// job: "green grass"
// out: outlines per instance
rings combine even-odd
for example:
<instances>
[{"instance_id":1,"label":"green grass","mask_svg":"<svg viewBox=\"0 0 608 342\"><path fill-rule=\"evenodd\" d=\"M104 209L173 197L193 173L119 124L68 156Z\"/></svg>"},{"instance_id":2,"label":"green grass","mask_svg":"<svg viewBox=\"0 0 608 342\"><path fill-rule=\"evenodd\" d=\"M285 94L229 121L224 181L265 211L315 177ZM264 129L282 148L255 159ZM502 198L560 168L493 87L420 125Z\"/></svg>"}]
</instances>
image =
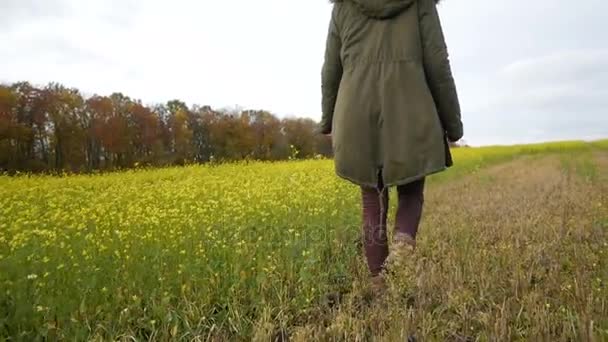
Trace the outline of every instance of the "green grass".
<instances>
[{"instance_id":1,"label":"green grass","mask_svg":"<svg viewBox=\"0 0 608 342\"><path fill-rule=\"evenodd\" d=\"M592 143L593 146L597 148L603 149L604 150L608 150L608 139L604 140L600 140Z\"/></svg>"},{"instance_id":2,"label":"green grass","mask_svg":"<svg viewBox=\"0 0 608 342\"><path fill-rule=\"evenodd\" d=\"M457 162L455 166L447 172L438 175L433 178L435 180L449 179L478 171L480 169L497 163L509 161L522 156L530 156L552 154L564 154L573 155L579 152L588 151L595 148L608 148L608 140L602 140L596 142L590 143L582 141L571 141L505 146L492 146L476 148L458 148L453 150L454 157Z\"/></svg>"},{"instance_id":3,"label":"green grass","mask_svg":"<svg viewBox=\"0 0 608 342\"><path fill-rule=\"evenodd\" d=\"M366 301L367 274L358 243L360 213L358 189L336 177L330 160L272 163L231 164L60 177L40 176L0 177L0 339L25 340L57 339L218 340L269 340L284 335L296 340L363 340L377 337L392 341L414 334L423 340L512 339L576 340L594 337L599 340L608 338L608 239L608 191L606 142L568 142L502 147L464 148L454 150L456 167L431 178L418 251L410 266L395 276L385 305Z\"/></svg>"}]
</instances>

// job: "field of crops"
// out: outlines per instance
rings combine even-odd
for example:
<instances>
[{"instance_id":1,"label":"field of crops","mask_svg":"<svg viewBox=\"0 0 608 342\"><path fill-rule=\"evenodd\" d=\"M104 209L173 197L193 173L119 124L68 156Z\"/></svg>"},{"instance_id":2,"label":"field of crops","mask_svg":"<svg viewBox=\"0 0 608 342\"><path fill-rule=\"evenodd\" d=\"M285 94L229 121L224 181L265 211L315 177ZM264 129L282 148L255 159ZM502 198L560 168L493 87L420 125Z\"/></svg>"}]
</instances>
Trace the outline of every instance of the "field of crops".
<instances>
[{"instance_id":1,"label":"field of crops","mask_svg":"<svg viewBox=\"0 0 608 342\"><path fill-rule=\"evenodd\" d=\"M455 168L431 178L426 194L426 205L416 259L390 279L390 289L384 301L369 301L366 269L360 248L360 209L358 188L335 177L331 160L323 160L195 166L83 176L36 176L0 177L0 340L68 339L73 340L260 340L368 340L374 337L390 341L416 336L420 340L608 340L608 140L594 143L569 142L507 147L465 148L455 151Z\"/></svg>"}]
</instances>

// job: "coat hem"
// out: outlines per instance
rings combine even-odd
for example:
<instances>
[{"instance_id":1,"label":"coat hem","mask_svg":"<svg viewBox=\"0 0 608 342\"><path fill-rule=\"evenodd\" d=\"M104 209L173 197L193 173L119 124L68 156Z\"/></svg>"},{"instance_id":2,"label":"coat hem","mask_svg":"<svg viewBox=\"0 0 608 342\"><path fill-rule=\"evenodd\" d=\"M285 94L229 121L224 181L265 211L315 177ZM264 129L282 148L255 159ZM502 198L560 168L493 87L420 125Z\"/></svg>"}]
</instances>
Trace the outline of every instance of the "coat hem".
<instances>
[{"instance_id":1,"label":"coat hem","mask_svg":"<svg viewBox=\"0 0 608 342\"><path fill-rule=\"evenodd\" d=\"M336 171L336 175L343 179L355 184L356 185L368 187L373 188L377 188L377 185L379 184L373 184L365 182L361 182L354 179L345 175L344 175L338 171Z\"/></svg>"},{"instance_id":2,"label":"coat hem","mask_svg":"<svg viewBox=\"0 0 608 342\"><path fill-rule=\"evenodd\" d=\"M428 170L418 175L393 182L389 183L388 182L385 186L387 187L404 185L418 180L431 175L444 171L448 169L446 166L440 167L442 168Z\"/></svg>"},{"instance_id":3,"label":"coat hem","mask_svg":"<svg viewBox=\"0 0 608 342\"><path fill-rule=\"evenodd\" d=\"M447 170L449 168L446 166L440 168L427 170L415 176L410 177L393 182L385 183L385 188L390 187L404 185L434 174ZM378 184L374 184L365 182L358 181L351 177L347 176L336 170L336 174L340 177L357 185L366 187L377 188Z\"/></svg>"}]
</instances>

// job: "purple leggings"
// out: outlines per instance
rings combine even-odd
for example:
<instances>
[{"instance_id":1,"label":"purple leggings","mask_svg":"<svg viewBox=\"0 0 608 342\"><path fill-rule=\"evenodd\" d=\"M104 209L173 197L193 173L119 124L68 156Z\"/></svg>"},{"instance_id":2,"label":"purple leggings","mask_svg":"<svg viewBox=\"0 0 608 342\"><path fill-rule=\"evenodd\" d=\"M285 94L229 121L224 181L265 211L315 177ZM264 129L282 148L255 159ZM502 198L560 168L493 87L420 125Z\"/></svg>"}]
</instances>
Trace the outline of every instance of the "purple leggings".
<instances>
[{"instance_id":1,"label":"purple leggings","mask_svg":"<svg viewBox=\"0 0 608 342\"><path fill-rule=\"evenodd\" d=\"M376 276L382 271L384 263L389 253L387 237L387 210L389 203L389 189L384 187L381 182L378 188L361 187L362 195L363 223L364 237L364 247L369 269L372 276ZM424 199L424 190L425 178L397 187L398 195L398 206L395 221L395 233L404 233L415 239L416 237L421 217Z\"/></svg>"}]
</instances>

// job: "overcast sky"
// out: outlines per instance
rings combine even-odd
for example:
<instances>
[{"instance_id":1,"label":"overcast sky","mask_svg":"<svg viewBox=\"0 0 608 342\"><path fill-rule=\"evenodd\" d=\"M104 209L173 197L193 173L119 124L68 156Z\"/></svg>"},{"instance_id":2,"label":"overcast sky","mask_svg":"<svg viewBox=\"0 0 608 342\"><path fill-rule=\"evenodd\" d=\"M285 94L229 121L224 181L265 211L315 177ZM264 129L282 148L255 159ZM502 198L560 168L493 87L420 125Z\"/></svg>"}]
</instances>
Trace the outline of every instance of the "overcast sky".
<instances>
[{"instance_id":1,"label":"overcast sky","mask_svg":"<svg viewBox=\"0 0 608 342\"><path fill-rule=\"evenodd\" d=\"M191 104L209 105L218 108L238 106L255 109L267 109L280 116L307 116L318 120L320 116L320 72L331 5L325 0L234 0L230 1L152 0L0 0L0 82L11 82L25 80L38 84L54 81L78 88L87 94L97 93L104 95L119 91L150 104L177 98ZM577 2L562 0L445 0L439 7L461 100L467 141L474 145L608 137L608 22L604 19L608 4L605 0L584 0Z\"/></svg>"}]
</instances>

